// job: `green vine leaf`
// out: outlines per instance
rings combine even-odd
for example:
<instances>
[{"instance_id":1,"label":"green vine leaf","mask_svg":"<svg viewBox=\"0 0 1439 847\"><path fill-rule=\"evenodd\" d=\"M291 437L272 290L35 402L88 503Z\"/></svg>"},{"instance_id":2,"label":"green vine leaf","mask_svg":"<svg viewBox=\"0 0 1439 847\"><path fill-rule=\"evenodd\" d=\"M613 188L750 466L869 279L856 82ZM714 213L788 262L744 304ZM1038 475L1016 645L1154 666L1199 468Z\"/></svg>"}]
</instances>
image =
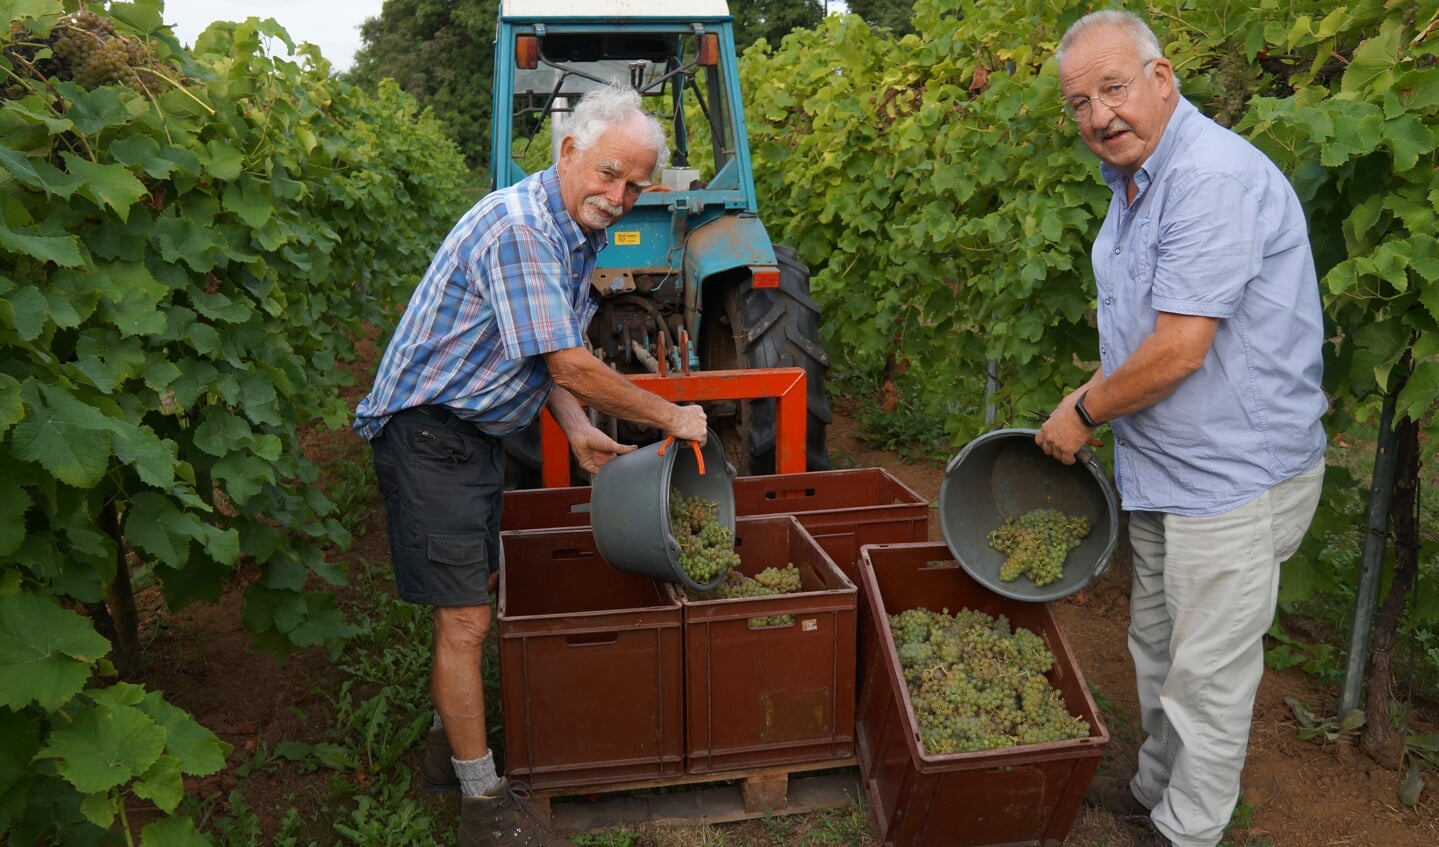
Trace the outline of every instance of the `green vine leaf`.
<instances>
[{"instance_id":1,"label":"green vine leaf","mask_svg":"<svg viewBox=\"0 0 1439 847\"><path fill-rule=\"evenodd\" d=\"M63 609L49 597L27 591L0 594L0 705L17 711L33 703L48 711L56 710L79 694L91 673L91 666L109 651L109 642L95 632L84 618Z\"/></svg>"},{"instance_id":2,"label":"green vine leaf","mask_svg":"<svg viewBox=\"0 0 1439 847\"><path fill-rule=\"evenodd\" d=\"M111 452L110 419L94 407L83 402L62 387L29 382L21 387L22 398L30 410L30 414L16 425L10 440L15 455L19 459L38 463L58 479L77 488L93 488L106 472Z\"/></svg>"},{"instance_id":3,"label":"green vine leaf","mask_svg":"<svg viewBox=\"0 0 1439 847\"><path fill-rule=\"evenodd\" d=\"M55 729L36 758L54 760L58 773L79 791L86 794L108 791L145 774L159 758L165 746L165 733L148 715L131 705L110 701L98 701L94 707L83 711L70 723Z\"/></svg>"}]
</instances>

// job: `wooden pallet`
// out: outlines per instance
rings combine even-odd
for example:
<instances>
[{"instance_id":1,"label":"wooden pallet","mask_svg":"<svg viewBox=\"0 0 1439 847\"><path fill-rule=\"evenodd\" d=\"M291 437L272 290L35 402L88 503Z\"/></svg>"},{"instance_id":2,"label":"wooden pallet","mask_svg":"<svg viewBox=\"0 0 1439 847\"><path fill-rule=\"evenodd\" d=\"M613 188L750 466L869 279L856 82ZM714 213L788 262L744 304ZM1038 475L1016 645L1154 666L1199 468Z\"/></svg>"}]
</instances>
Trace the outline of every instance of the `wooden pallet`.
<instances>
[{"instance_id":1,"label":"wooden pallet","mask_svg":"<svg viewBox=\"0 0 1439 847\"><path fill-rule=\"evenodd\" d=\"M538 790L531 794L530 809L543 824L556 834L571 834L644 823L669 824L693 823L716 824L770 816L804 813L824 808L847 807L860 797L862 788L854 757L801 765L750 769L620 783L583 788Z\"/></svg>"}]
</instances>

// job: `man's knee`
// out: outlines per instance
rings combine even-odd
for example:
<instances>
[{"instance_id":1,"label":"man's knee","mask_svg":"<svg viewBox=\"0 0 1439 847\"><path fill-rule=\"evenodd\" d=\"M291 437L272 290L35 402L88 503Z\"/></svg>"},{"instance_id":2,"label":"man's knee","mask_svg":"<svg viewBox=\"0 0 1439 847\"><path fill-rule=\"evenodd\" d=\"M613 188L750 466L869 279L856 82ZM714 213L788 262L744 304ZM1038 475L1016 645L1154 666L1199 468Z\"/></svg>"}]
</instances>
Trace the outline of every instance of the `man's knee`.
<instances>
[{"instance_id":1,"label":"man's knee","mask_svg":"<svg viewBox=\"0 0 1439 847\"><path fill-rule=\"evenodd\" d=\"M488 633L492 617L491 608L487 605L480 606L450 607L436 607L435 612L435 638L438 645L451 648L468 649L478 649L483 643Z\"/></svg>"}]
</instances>

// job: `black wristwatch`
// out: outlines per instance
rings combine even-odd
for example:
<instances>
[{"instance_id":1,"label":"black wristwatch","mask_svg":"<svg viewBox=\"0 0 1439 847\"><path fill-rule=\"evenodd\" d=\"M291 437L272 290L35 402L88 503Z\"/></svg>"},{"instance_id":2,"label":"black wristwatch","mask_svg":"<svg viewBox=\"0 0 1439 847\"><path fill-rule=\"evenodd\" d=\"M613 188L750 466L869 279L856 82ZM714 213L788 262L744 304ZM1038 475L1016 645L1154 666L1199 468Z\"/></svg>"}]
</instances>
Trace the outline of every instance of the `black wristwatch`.
<instances>
[{"instance_id":1,"label":"black wristwatch","mask_svg":"<svg viewBox=\"0 0 1439 847\"><path fill-rule=\"evenodd\" d=\"M1084 400L1087 395L1087 391L1079 395L1074 405L1074 409L1084 424L1091 429L1097 428L1102 423L1095 420L1088 412L1084 405Z\"/></svg>"}]
</instances>

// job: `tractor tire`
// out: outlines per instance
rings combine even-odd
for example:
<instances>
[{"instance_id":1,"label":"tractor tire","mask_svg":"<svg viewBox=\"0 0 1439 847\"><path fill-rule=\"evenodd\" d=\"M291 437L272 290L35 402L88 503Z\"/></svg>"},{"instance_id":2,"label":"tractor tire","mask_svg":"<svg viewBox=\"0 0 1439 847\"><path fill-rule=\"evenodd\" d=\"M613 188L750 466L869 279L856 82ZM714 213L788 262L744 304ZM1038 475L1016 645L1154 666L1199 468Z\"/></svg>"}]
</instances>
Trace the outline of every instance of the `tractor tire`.
<instances>
[{"instance_id":1,"label":"tractor tire","mask_svg":"<svg viewBox=\"0 0 1439 847\"><path fill-rule=\"evenodd\" d=\"M827 429L833 416L826 388L826 375L830 361L819 341L820 309L809 293L809 270L791 246L774 245L780 273L779 288L756 289L747 281L726 293L725 310L733 341L732 363L722 365L707 361L706 368L729 367L740 369L803 367L807 373L806 470L828 470ZM764 399L741 402L736 417L737 425L718 431L728 442L725 450L740 475L759 475L775 473L776 400Z\"/></svg>"}]
</instances>

